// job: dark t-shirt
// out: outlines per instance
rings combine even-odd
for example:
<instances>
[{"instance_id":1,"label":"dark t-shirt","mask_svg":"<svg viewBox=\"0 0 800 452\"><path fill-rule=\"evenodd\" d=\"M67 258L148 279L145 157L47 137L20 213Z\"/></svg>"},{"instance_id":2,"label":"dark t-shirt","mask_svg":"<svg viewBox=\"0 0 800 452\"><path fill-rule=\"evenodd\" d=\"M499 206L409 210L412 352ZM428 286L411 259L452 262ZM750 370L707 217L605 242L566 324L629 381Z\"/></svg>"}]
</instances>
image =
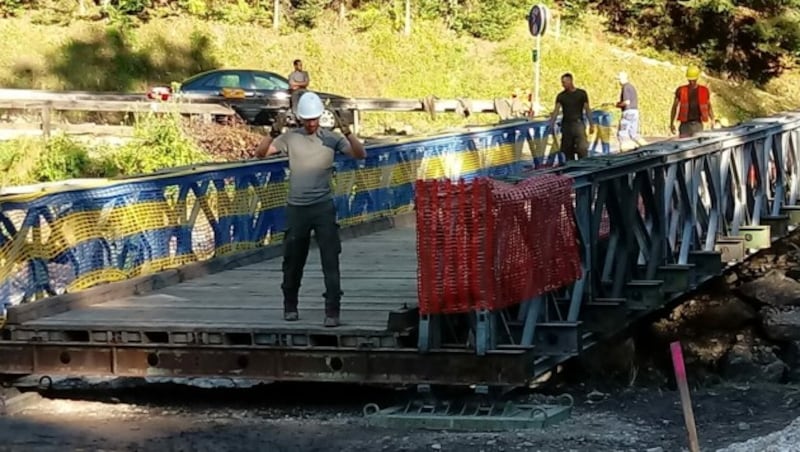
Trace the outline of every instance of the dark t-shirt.
<instances>
[{"instance_id":1,"label":"dark t-shirt","mask_svg":"<svg viewBox=\"0 0 800 452\"><path fill-rule=\"evenodd\" d=\"M687 122L699 122L701 119L697 86L693 88L689 87L689 106L688 113ZM683 87L679 87L675 93L676 98L680 100L680 91Z\"/></svg>"},{"instance_id":2,"label":"dark t-shirt","mask_svg":"<svg viewBox=\"0 0 800 452\"><path fill-rule=\"evenodd\" d=\"M638 110L638 95L636 90L634 86L630 83L626 83L621 87L620 101L623 102L627 100L630 102L627 106L622 107L622 111L629 110Z\"/></svg>"},{"instance_id":3,"label":"dark t-shirt","mask_svg":"<svg viewBox=\"0 0 800 452\"><path fill-rule=\"evenodd\" d=\"M583 117L584 107L588 102L588 95L585 90L577 88L571 92L565 90L557 95L556 102L560 104L562 109L562 122L575 122L582 121Z\"/></svg>"}]
</instances>

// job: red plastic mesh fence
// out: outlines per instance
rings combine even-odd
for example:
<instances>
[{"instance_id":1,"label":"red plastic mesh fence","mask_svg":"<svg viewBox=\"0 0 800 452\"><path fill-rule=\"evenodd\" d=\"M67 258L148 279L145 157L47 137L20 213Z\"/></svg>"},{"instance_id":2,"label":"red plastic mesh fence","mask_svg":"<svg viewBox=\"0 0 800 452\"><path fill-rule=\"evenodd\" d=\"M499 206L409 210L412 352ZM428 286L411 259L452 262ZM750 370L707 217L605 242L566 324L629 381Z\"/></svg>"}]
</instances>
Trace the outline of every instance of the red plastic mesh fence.
<instances>
[{"instance_id":1,"label":"red plastic mesh fence","mask_svg":"<svg viewBox=\"0 0 800 452\"><path fill-rule=\"evenodd\" d=\"M516 304L573 282L581 276L580 256L573 214L572 181L569 177L553 175L539 175L516 184L509 184L486 178L478 178L470 182L442 180L417 180L415 188L417 228L418 280L420 314L462 313L480 309L497 310Z\"/></svg>"}]
</instances>

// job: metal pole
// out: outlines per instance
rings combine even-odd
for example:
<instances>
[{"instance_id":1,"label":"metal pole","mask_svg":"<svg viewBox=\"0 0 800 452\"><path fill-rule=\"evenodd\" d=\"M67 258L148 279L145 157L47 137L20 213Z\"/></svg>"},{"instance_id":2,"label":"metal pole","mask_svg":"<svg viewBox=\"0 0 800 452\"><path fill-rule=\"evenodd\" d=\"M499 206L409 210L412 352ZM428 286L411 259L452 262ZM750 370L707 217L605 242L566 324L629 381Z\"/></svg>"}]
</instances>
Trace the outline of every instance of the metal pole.
<instances>
[{"instance_id":1,"label":"metal pole","mask_svg":"<svg viewBox=\"0 0 800 452\"><path fill-rule=\"evenodd\" d=\"M537 35L535 39L536 41L536 47L534 53L534 100L532 108L534 116L538 116L541 111L541 107L539 94L540 78L541 43L541 35Z\"/></svg>"}]
</instances>

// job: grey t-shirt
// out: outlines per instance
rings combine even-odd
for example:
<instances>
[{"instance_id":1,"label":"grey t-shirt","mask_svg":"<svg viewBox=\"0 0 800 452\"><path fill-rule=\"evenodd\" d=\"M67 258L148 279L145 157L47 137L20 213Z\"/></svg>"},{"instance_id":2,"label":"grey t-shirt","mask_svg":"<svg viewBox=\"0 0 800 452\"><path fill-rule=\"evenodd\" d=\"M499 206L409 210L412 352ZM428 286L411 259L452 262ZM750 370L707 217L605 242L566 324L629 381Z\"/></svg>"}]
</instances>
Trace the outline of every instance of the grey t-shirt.
<instances>
[{"instance_id":1,"label":"grey t-shirt","mask_svg":"<svg viewBox=\"0 0 800 452\"><path fill-rule=\"evenodd\" d=\"M334 158L336 154L344 154L349 155L351 151L349 143L345 137L337 133L319 128L315 134L311 135L303 128L297 128L277 137L271 144L280 152L288 155L290 172L288 201L289 205L302 206L314 204L332 199L332 181Z\"/></svg>"},{"instance_id":2,"label":"grey t-shirt","mask_svg":"<svg viewBox=\"0 0 800 452\"><path fill-rule=\"evenodd\" d=\"M630 83L626 83L622 85L620 97L620 101L624 101L628 100L629 104L621 109L622 111L629 110L638 110L638 95L636 90L634 86Z\"/></svg>"},{"instance_id":3,"label":"grey t-shirt","mask_svg":"<svg viewBox=\"0 0 800 452\"><path fill-rule=\"evenodd\" d=\"M290 82L294 82L300 84L307 84L311 81L309 75L307 71L298 71L296 70L290 73L288 78Z\"/></svg>"}]
</instances>

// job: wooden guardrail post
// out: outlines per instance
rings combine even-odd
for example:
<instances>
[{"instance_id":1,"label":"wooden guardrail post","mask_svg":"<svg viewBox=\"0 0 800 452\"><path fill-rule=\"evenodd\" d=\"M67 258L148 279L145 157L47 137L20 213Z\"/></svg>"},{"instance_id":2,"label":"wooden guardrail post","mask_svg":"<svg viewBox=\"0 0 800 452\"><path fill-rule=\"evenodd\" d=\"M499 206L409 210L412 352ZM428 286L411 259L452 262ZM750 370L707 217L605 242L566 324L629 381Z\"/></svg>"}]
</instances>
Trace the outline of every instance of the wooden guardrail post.
<instances>
[{"instance_id":1,"label":"wooden guardrail post","mask_svg":"<svg viewBox=\"0 0 800 452\"><path fill-rule=\"evenodd\" d=\"M42 107L41 111L42 131L43 136L45 139L49 139L51 131L51 118L52 110L53 106L52 101L46 101Z\"/></svg>"}]
</instances>

